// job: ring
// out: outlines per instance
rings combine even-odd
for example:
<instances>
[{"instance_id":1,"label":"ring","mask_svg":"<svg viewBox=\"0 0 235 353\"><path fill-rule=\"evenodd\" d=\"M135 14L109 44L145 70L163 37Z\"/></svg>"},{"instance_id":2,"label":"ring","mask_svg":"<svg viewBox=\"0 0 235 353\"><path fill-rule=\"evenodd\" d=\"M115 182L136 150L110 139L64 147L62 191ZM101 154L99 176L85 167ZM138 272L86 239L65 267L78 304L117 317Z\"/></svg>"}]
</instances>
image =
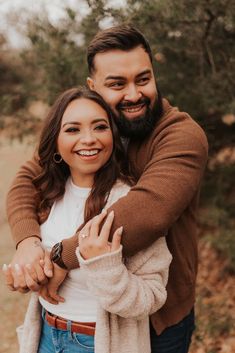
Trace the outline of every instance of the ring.
<instances>
[{"instance_id":1,"label":"ring","mask_svg":"<svg viewBox=\"0 0 235 353\"><path fill-rule=\"evenodd\" d=\"M80 237L84 239L85 238L89 236L88 234L80 233Z\"/></svg>"}]
</instances>

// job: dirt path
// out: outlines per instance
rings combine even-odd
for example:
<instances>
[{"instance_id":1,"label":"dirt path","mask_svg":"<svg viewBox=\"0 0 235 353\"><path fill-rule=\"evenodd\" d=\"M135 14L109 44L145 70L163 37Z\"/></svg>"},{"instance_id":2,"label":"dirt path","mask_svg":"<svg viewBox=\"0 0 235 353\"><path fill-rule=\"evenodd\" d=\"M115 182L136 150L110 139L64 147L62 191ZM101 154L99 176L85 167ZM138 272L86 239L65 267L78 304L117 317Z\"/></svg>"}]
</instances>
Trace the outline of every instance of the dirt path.
<instances>
[{"instance_id":1,"label":"dirt path","mask_svg":"<svg viewBox=\"0 0 235 353\"><path fill-rule=\"evenodd\" d=\"M0 156L0 266L9 262L14 252L14 245L10 235L10 231L6 221L5 206L5 199L7 191L14 176L20 165L32 155L33 147L26 144L21 144L17 142L10 144L6 141L3 145L3 141L1 137ZM18 348L15 329L23 320L25 310L28 300L28 295L23 295L8 291L3 282L1 271L0 274L0 311L1 315L0 326L1 338L0 353L18 353Z\"/></svg>"}]
</instances>

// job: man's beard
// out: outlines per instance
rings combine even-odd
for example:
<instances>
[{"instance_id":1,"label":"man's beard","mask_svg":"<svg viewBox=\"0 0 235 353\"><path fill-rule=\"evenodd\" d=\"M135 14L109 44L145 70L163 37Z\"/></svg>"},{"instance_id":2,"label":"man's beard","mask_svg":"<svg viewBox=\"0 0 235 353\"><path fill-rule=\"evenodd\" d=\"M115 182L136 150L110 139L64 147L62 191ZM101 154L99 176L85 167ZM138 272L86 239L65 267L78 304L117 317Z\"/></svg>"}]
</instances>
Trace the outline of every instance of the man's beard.
<instances>
[{"instance_id":1,"label":"man's beard","mask_svg":"<svg viewBox=\"0 0 235 353\"><path fill-rule=\"evenodd\" d=\"M116 108L119 114L114 114L117 127L121 136L126 137L133 139L143 139L152 132L157 122L160 118L162 114L162 101L161 96L159 90L152 109L150 106L150 100L148 97L144 97L134 104L129 102L124 103L124 102L118 104ZM134 119L130 119L126 118L121 108L130 108L134 107L139 104L143 104L143 102L146 106L146 112L142 115Z\"/></svg>"}]
</instances>

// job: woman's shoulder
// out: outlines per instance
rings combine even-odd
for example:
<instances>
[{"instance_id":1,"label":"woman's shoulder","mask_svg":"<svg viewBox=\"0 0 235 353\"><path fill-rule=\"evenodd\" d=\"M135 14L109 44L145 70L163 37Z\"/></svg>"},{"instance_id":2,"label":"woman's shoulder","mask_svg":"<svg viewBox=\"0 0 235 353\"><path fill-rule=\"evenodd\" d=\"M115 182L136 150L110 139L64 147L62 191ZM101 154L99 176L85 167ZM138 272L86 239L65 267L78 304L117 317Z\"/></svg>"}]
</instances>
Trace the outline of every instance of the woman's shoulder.
<instances>
[{"instance_id":1,"label":"woman's shoulder","mask_svg":"<svg viewBox=\"0 0 235 353\"><path fill-rule=\"evenodd\" d=\"M121 180L117 180L110 192L106 206L106 208L110 207L112 204L122 197L123 197L129 192L130 188L130 186L122 181Z\"/></svg>"}]
</instances>

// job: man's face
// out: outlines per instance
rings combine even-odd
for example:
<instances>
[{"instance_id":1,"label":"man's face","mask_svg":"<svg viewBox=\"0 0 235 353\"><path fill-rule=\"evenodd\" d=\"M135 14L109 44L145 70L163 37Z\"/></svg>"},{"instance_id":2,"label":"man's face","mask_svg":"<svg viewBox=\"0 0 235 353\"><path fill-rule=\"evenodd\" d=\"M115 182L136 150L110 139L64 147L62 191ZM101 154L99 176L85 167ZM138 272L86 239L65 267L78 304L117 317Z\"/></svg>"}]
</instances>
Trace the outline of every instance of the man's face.
<instances>
[{"instance_id":1,"label":"man's face","mask_svg":"<svg viewBox=\"0 0 235 353\"><path fill-rule=\"evenodd\" d=\"M157 102L157 90L151 61L148 55L143 48L140 46L128 51L124 51L115 49L104 53L98 53L94 59L94 65L95 69L91 78L88 78L88 84L91 89L99 93L109 105L115 114L117 125L122 135L130 137L138 137L146 135L146 133L151 131L156 122L155 114Z\"/></svg>"}]
</instances>

